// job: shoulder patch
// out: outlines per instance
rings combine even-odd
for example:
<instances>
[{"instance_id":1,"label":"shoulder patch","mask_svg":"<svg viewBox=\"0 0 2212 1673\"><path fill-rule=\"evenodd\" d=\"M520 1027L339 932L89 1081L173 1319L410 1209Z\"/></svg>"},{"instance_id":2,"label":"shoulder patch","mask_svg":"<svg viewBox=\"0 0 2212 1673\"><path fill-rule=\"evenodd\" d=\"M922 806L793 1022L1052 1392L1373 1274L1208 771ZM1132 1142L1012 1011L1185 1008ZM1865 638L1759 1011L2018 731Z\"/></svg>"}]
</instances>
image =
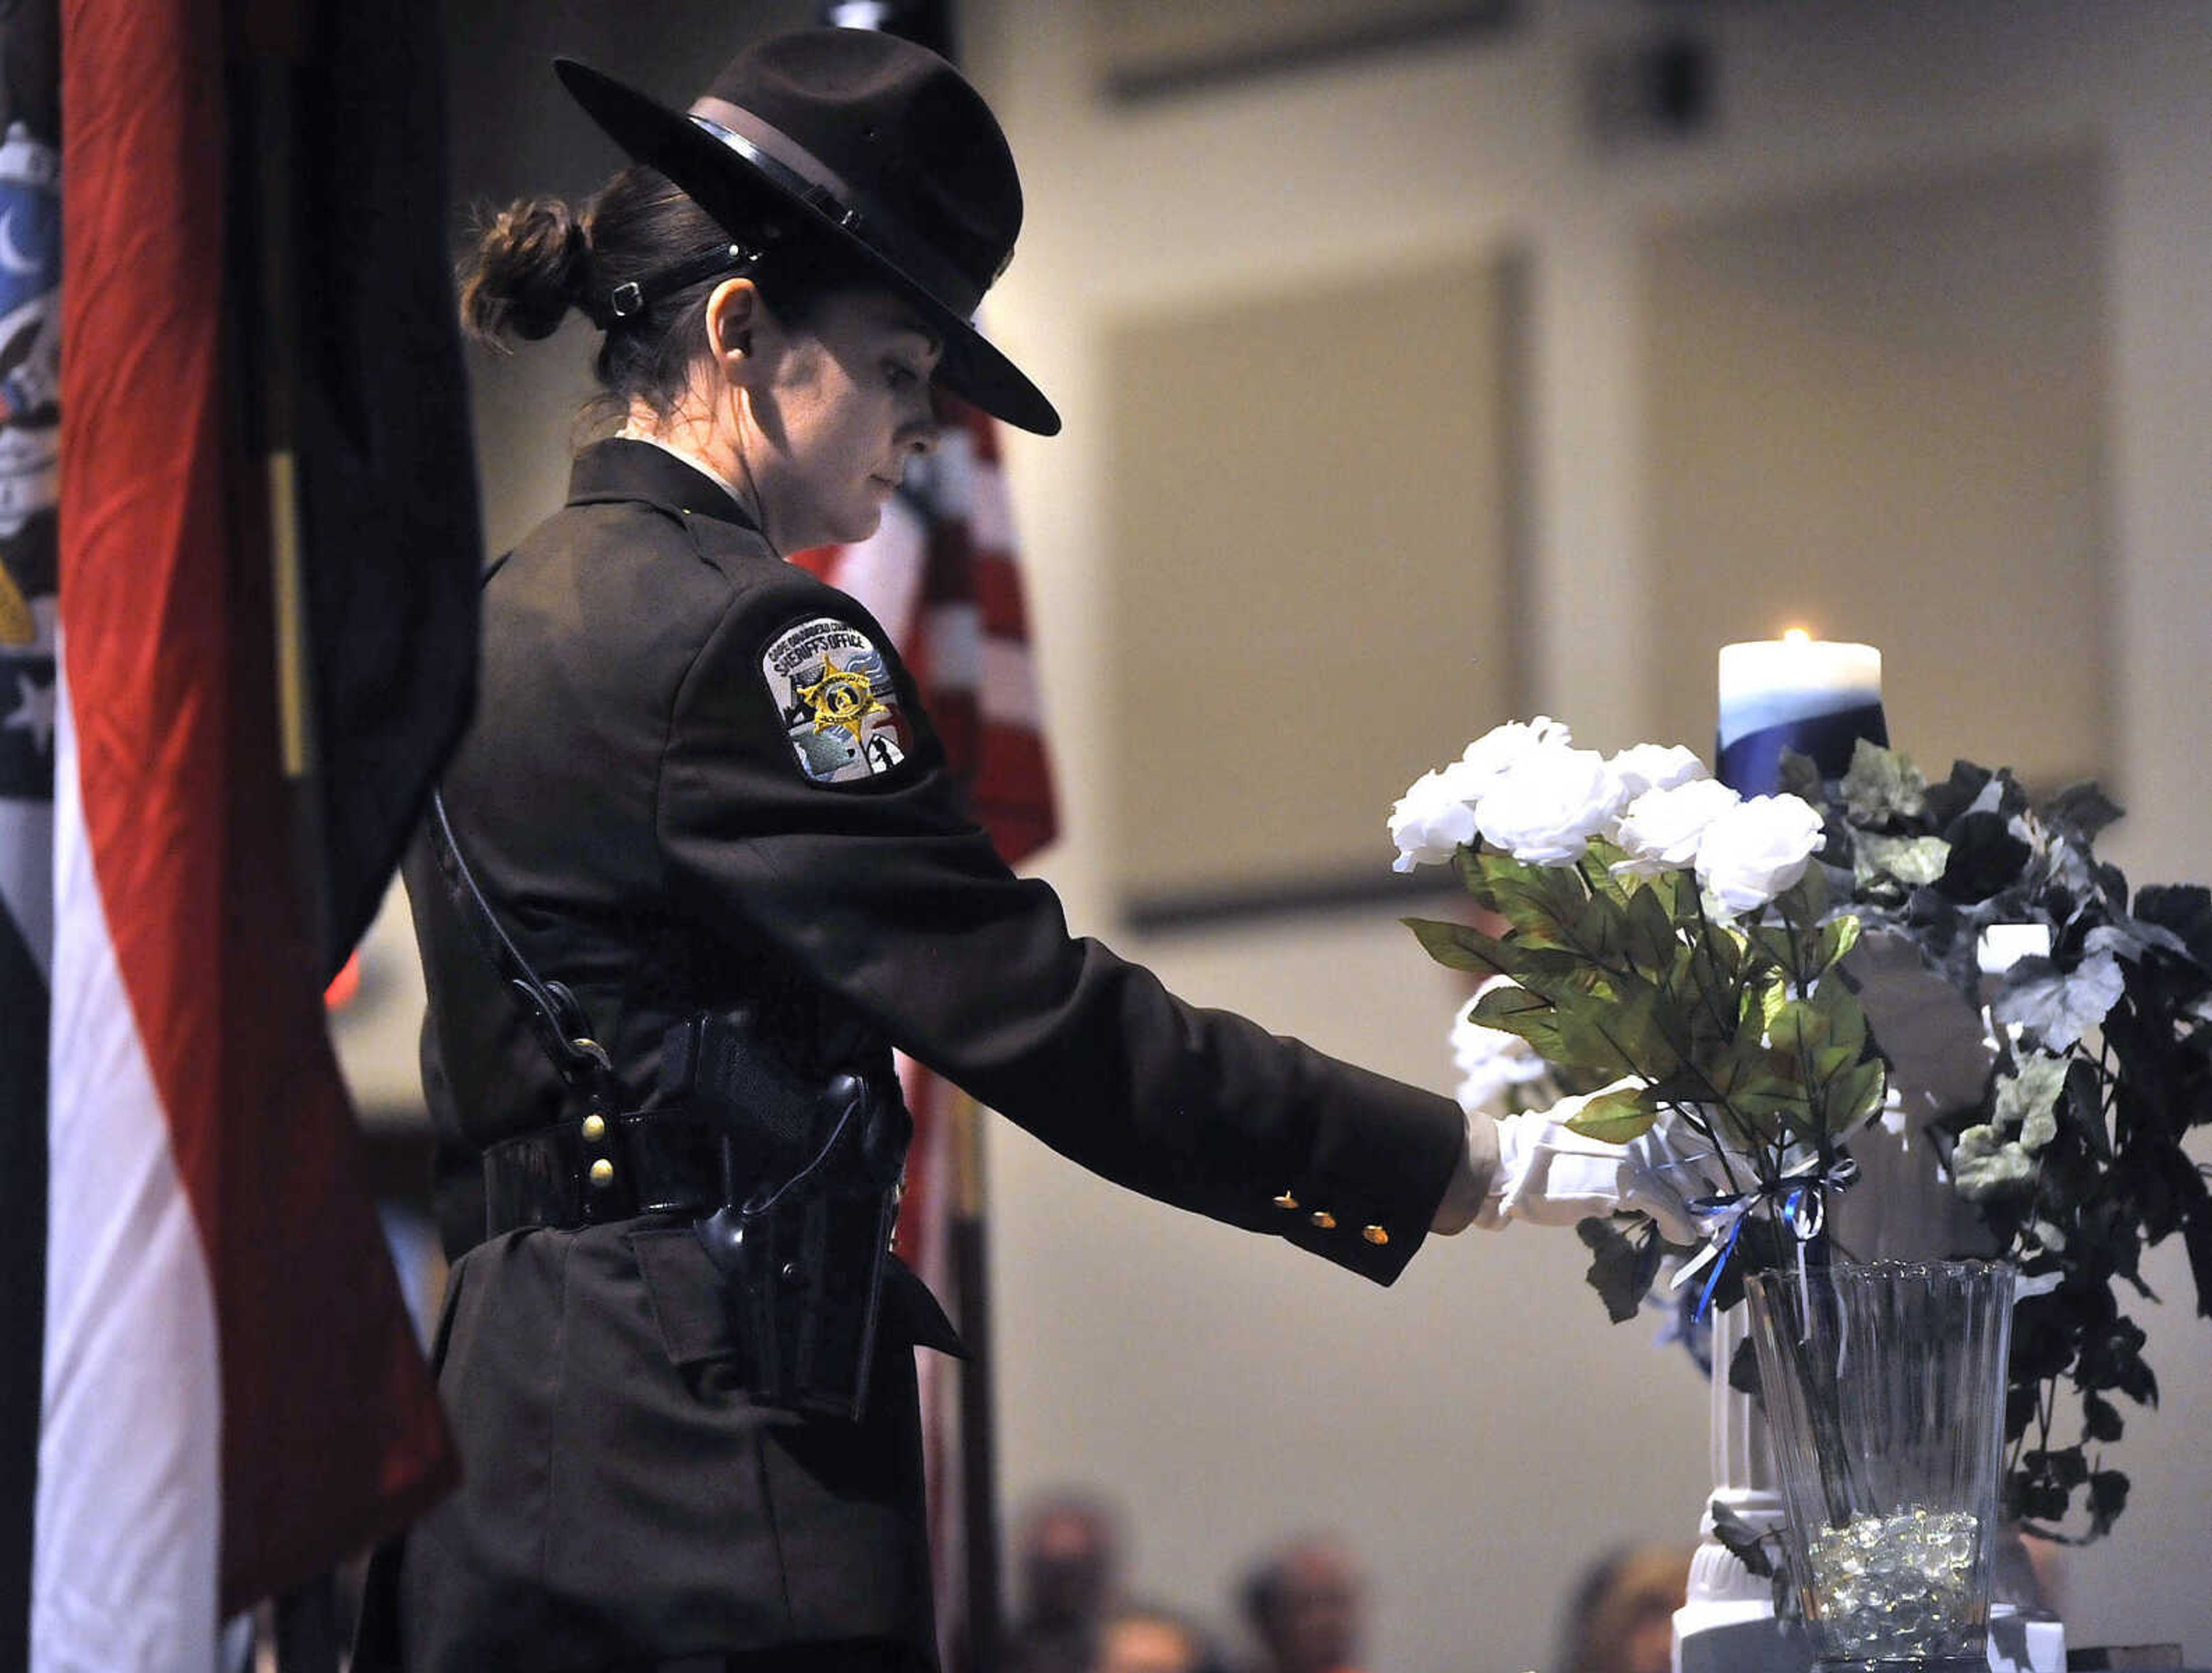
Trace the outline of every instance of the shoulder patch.
<instances>
[{"instance_id":1,"label":"shoulder patch","mask_svg":"<svg viewBox=\"0 0 2212 1673\"><path fill-rule=\"evenodd\" d=\"M763 655L762 670L771 699L775 703L801 770L817 784L839 784L866 780L900 765L912 747L913 730L902 712L886 658L864 632L834 617L817 616L802 621L777 634Z\"/></svg>"}]
</instances>

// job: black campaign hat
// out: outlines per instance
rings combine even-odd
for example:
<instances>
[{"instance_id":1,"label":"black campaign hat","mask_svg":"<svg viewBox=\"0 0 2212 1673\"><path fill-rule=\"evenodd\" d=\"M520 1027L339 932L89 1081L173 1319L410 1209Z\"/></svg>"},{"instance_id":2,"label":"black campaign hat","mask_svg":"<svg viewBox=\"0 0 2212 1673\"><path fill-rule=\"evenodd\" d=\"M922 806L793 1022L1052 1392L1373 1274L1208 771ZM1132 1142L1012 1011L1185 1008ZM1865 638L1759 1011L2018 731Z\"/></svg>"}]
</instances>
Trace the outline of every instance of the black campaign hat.
<instances>
[{"instance_id":1,"label":"black campaign hat","mask_svg":"<svg viewBox=\"0 0 2212 1673\"><path fill-rule=\"evenodd\" d=\"M981 96L939 56L893 34L863 29L815 28L768 38L741 52L685 113L665 106L599 71L570 59L556 60L556 73L587 112L633 159L659 170L741 239L771 222L829 236L916 306L945 343L936 380L1006 422L1044 435L1057 433L1061 421L1049 401L971 324L979 301L1009 260L1022 218L1021 191L1012 157L997 122Z\"/></svg>"}]
</instances>

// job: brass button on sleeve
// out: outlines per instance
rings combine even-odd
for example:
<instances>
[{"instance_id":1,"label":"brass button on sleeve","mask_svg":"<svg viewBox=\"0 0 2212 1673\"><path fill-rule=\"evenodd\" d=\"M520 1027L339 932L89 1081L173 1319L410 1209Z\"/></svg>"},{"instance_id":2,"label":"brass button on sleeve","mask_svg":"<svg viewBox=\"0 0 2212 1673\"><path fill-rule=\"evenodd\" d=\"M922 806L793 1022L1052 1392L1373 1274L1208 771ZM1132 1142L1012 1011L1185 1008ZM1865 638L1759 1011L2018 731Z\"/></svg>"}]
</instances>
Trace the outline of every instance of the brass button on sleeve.
<instances>
[{"instance_id":1,"label":"brass button on sleeve","mask_svg":"<svg viewBox=\"0 0 2212 1673\"><path fill-rule=\"evenodd\" d=\"M1385 1227L1378 1224L1369 1224L1363 1230L1362 1236L1369 1244L1379 1246L1386 1245L1389 1242L1389 1234Z\"/></svg>"},{"instance_id":2,"label":"brass button on sleeve","mask_svg":"<svg viewBox=\"0 0 2212 1673\"><path fill-rule=\"evenodd\" d=\"M1286 1190L1272 1199L1274 1205L1279 1209L1289 1210L1297 1209L1299 1205L1297 1200L1293 1193Z\"/></svg>"},{"instance_id":3,"label":"brass button on sleeve","mask_svg":"<svg viewBox=\"0 0 2212 1673\"><path fill-rule=\"evenodd\" d=\"M615 1176L614 1164L605 1157L593 1161L589 1170L589 1179L592 1187L603 1189L611 1185Z\"/></svg>"},{"instance_id":4,"label":"brass button on sleeve","mask_svg":"<svg viewBox=\"0 0 2212 1673\"><path fill-rule=\"evenodd\" d=\"M607 1124L604 1117L596 1112L586 1116L581 1124L581 1136L586 1142L597 1144L605 1138L607 1130Z\"/></svg>"},{"instance_id":5,"label":"brass button on sleeve","mask_svg":"<svg viewBox=\"0 0 2212 1673\"><path fill-rule=\"evenodd\" d=\"M1334 1229L1337 1223L1335 1217L1326 1210L1316 1210L1310 1217L1311 1224L1319 1229L1327 1230Z\"/></svg>"}]
</instances>

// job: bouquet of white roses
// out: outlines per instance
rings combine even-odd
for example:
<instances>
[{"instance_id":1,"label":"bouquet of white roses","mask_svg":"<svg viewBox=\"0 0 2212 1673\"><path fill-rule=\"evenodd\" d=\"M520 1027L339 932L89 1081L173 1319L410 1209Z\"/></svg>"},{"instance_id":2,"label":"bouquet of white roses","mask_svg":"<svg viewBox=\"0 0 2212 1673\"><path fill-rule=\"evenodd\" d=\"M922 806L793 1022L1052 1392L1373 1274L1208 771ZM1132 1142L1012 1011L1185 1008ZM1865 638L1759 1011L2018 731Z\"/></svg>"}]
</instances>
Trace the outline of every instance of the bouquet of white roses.
<instances>
[{"instance_id":1,"label":"bouquet of white roses","mask_svg":"<svg viewBox=\"0 0 2212 1673\"><path fill-rule=\"evenodd\" d=\"M2212 1173L2189 1146L2212 1118L2212 891L2196 886L2129 887L2094 852L2095 837L2120 811L2088 784L2035 801L2008 773L1958 761L1946 781L1930 784L1902 755L1863 742L1839 779L1785 752L1783 795L1744 798L1711 779L1692 751L1644 744L1609 757L1572 748L1567 727L1544 718L1502 725L1411 786L1389 818L1400 870L1450 863L1480 909L1475 924L1407 920L1433 957L1487 979L1453 1031L1463 1104L1498 1112L1551 1106L1568 1128L1589 1138L1627 1144L1665 1117L1697 1133L1727 1185L1692 1203L1706 1245L1701 1303L1730 1304L1745 1269L1775 1264L1823 1227L1824 1193L1851 1181L1847 1139L1879 1115L1895 1156L1909 1148L1979 1217L1983 1242L2020 1269L2008 1405L2007 1512L2046 1534L2079 1501L2094 1539L2125 1506L2129 1482L2102 1454L2124 1428L2115 1397L2156 1401L2142 1331L2119 1307L2123 1291L2149 1294L2137 1270L2141 1249L2176 1234L2185 1242L2201 1312L2212 1317ZM1667 1252L1654 1227L1619 1215L1580 1227L1598 1257L1590 1274L1616 1320L1635 1311ZM2078 1440L2061 1428L2063 1403L2078 1411ZM1865 935L1849 982L1839 967Z\"/></svg>"},{"instance_id":2,"label":"bouquet of white roses","mask_svg":"<svg viewBox=\"0 0 2212 1673\"><path fill-rule=\"evenodd\" d=\"M1743 797L1712 779L1691 750L1645 743L1610 756L1573 748L1567 726L1543 718L1499 726L1410 787L1389 819L1401 871L1425 864L1453 864L1479 912L1477 923L1407 919L1431 957L1490 979L1461 1026L1516 1036L1550 1070L1604 1089L1577 1098L1564 1124L1585 1138L1626 1144L1664 1118L1702 1141L1702 1177L1723 1183L1691 1203L1707 1241L1704 1300L1731 1301L1745 1267L1769 1264L1820 1228L1824 1193L1850 1181L1842 1138L1881 1110L1887 1080L1856 997L1834 972L1859 936L1856 917L1831 910L1825 872L1812 862L1824 839L1822 812L1796 795ZM1666 1250L1656 1227L1617 1224L1592 1237L1616 1317L1647 1288Z\"/></svg>"}]
</instances>

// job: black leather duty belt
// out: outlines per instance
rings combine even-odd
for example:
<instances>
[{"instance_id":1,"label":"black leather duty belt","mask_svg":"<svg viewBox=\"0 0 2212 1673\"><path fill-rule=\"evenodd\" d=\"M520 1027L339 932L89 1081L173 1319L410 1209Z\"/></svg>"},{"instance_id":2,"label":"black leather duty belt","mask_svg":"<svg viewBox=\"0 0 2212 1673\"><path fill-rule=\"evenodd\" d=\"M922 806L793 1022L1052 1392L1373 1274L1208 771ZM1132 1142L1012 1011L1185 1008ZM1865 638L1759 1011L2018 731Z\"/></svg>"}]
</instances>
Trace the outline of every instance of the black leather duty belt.
<instances>
[{"instance_id":1,"label":"black leather duty belt","mask_svg":"<svg viewBox=\"0 0 2212 1673\"><path fill-rule=\"evenodd\" d=\"M571 1120L494 1143L483 1155L489 1237L529 1226L569 1228L649 1214L699 1214L724 1201L721 1139L709 1120L674 1110Z\"/></svg>"}]
</instances>

